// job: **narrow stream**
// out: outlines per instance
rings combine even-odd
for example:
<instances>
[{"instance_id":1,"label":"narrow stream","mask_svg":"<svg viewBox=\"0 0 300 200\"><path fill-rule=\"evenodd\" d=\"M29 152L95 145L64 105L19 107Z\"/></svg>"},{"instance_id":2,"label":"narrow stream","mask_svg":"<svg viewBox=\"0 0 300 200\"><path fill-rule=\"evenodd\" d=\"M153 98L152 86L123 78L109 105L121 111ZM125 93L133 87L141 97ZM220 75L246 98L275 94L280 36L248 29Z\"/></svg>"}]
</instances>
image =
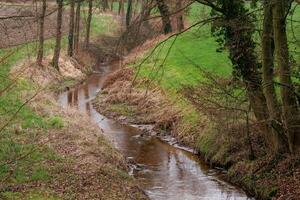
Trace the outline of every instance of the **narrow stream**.
<instances>
[{"instance_id":1,"label":"narrow stream","mask_svg":"<svg viewBox=\"0 0 300 200\"><path fill-rule=\"evenodd\" d=\"M154 200L242 200L251 199L240 189L224 181L220 177L220 171L210 168L194 154L192 152L173 146L166 142L164 142L155 137L141 137L141 131L134 127L120 124L113 120L108 119L96 111L91 103L91 101L101 89L105 76L117 68L116 65L102 65L83 83L59 95L59 101L62 106L76 106L80 111L85 112L94 120L98 123L99 127L103 130L105 135L112 140L115 145L128 159L132 159L137 164L133 172L134 176L141 182L141 186L150 198Z\"/></svg>"}]
</instances>

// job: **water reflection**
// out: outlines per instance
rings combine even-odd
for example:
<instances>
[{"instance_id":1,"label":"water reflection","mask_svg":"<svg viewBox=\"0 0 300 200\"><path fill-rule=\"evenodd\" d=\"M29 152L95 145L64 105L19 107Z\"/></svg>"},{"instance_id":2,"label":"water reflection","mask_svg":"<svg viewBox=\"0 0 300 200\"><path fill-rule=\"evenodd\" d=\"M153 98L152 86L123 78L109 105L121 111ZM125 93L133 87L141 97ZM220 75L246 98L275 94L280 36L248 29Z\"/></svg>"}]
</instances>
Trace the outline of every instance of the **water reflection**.
<instances>
[{"instance_id":1,"label":"water reflection","mask_svg":"<svg viewBox=\"0 0 300 200\"><path fill-rule=\"evenodd\" d=\"M140 137L141 132L137 128L122 125L112 120L107 119L96 111L92 106L91 101L100 89L103 82L103 77L114 68L108 65L106 68L102 68L102 72L91 75L86 82L66 92L62 93L59 97L60 103L64 106L74 106L91 116L99 125L104 132L114 143L117 148L128 158L133 158L138 165L138 170L135 171L135 175L141 182L144 189L151 199L160 200L211 200L242 200L249 199L245 193L237 188L221 180L218 176L218 171L211 169L200 160L194 154L174 147L153 137Z\"/></svg>"}]
</instances>

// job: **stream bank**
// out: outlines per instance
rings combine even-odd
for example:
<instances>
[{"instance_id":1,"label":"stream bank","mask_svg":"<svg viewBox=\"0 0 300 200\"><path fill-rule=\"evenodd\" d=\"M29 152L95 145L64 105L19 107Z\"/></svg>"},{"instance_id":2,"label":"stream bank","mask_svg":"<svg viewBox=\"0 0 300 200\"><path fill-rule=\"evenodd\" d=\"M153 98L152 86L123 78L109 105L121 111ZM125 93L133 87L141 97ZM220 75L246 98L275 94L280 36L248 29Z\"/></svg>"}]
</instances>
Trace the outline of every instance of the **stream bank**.
<instances>
[{"instance_id":1,"label":"stream bank","mask_svg":"<svg viewBox=\"0 0 300 200\"><path fill-rule=\"evenodd\" d=\"M250 136L252 141L256 159L250 160L247 140L246 136L241 134L233 128L221 133L219 130L224 130L224 126L221 122L217 124L209 119L204 113L199 112L199 117L195 121L194 116L186 115L186 110L198 110L183 94L172 91L165 90L153 81L143 77L139 77L135 80L136 70L132 66L135 61L140 62L139 58L143 57L149 46L147 43L144 48L142 45L133 55L128 55L123 62L125 65L120 69L109 75L103 85L103 89L94 101L95 108L104 115L125 124L145 124L154 126L155 132L159 133L160 137L169 136L176 138L176 141L170 141L175 145L191 147L198 154L211 166L224 168L228 171L221 176L230 182L240 186L242 188L258 199L298 199L300 188L299 180L300 170L299 165L294 166L292 163L299 163L299 158L294 158L288 155L282 155L278 156L266 153L264 150L264 145L253 129Z\"/></svg>"},{"instance_id":2,"label":"stream bank","mask_svg":"<svg viewBox=\"0 0 300 200\"><path fill-rule=\"evenodd\" d=\"M43 68L36 66L34 60L23 61L11 70L11 77L15 77L22 70L22 74L19 78L20 84L25 85L19 92L23 99L29 99L33 96L35 97L26 105L38 118L40 125L32 119L27 126L18 120L11 126L7 128L16 141L21 141L22 144L34 147L29 152L25 148L22 156L18 161L20 169L26 163L30 161L30 166L26 167L29 171L24 172L19 170L18 173L25 173L27 177L21 181L18 174L13 174L10 178L6 180L5 185L0 184L0 198L10 200L29 199L33 198L40 199L105 199L109 200L114 199L148 199L138 185L135 179L128 175L128 169L127 162L119 151L114 148L112 144L103 134L98 125L90 120L89 116L84 113L79 112L78 109L69 107L64 109L59 105L56 99L56 94L83 82L87 77L78 66L77 62L64 56L60 61L60 73L49 64L48 59L45 59ZM31 115L27 114L27 118L32 118Z\"/></svg>"},{"instance_id":3,"label":"stream bank","mask_svg":"<svg viewBox=\"0 0 300 200\"><path fill-rule=\"evenodd\" d=\"M248 199L247 195L241 190L227 183L220 178L222 174L220 171L210 168L195 155L191 152L187 151L182 148L173 146L167 142L163 142L159 138L150 136L143 131L147 129L151 129L151 126L144 125L138 126L124 124L104 116L102 110L94 106L92 102L96 96L102 89L107 82L107 75L117 70L118 72L118 63L116 64L101 64L96 67L94 72L85 82L74 87L67 91L60 94L58 99L60 103L64 108L75 107L83 113L87 113L98 125L106 136L112 141L115 146L127 159L130 164L131 173L138 180L141 187L151 199L159 200L178 199L194 200L199 199L214 199L218 200L227 199ZM122 75L118 77L124 78ZM122 86L120 89L126 88Z\"/></svg>"}]
</instances>

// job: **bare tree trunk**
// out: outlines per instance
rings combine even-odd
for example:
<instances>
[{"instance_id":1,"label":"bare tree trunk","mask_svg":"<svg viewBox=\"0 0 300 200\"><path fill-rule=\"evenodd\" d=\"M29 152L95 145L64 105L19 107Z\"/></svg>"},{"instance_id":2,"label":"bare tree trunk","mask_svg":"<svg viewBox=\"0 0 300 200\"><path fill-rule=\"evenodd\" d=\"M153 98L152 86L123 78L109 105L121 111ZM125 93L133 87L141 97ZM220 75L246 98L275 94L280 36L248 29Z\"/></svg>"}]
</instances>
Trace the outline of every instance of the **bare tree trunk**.
<instances>
[{"instance_id":1,"label":"bare tree trunk","mask_svg":"<svg viewBox=\"0 0 300 200\"><path fill-rule=\"evenodd\" d=\"M183 12L184 11L179 11L181 12L177 13L176 19L177 25L177 31L179 32L183 30L184 28ZM178 12L181 8L182 10L182 0L176 0L176 12Z\"/></svg>"},{"instance_id":2,"label":"bare tree trunk","mask_svg":"<svg viewBox=\"0 0 300 200\"><path fill-rule=\"evenodd\" d=\"M39 37L39 43L37 57L37 65L41 66L42 64L43 57L44 53L44 20L46 12L46 0L43 0L42 3L42 10L39 20L39 29L38 33Z\"/></svg>"},{"instance_id":3,"label":"bare tree trunk","mask_svg":"<svg viewBox=\"0 0 300 200\"><path fill-rule=\"evenodd\" d=\"M77 2L75 21L75 26L74 43L74 49L75 53L78 53L79 45L80 27L80 20L81 16L80 18L81 6L81 1L83 0L78 0Z\"/></svg>"},{"instance_id":4,"label":"bare tree trunk","mask_svg":"<svg viewBox=\"0 0 300 200\"><path fill-rule=\"evenodd\" d=\"M85 47L88 47L89 46L90 36L91 23L92 17L92 13L93 3L92 1L94 0L89 0L89 6L88 15L86 29L85 45Z\"/></svg>"},{"instance_id":5,"label":"bare tree trunk","mask_svg":"<svg viewBox=\"0 0 300 200\"><path fill-rule=\"evenodd\" d=\"M113 13L114 5L114 0L112 0L111 3L111 8L110 8Z\"/></svg>"},{"instance_id":6,"label":"bare tree trunk","mask_svg":"<svg viewBox=\"0 0 300 200\"><path fill-rule=\"evenodd\" d=\"M123 16L125 12L124 7L124 0L119 0L119 7L118 14Z\"/></svg>"},{"instance_id":7,"label":"bare tree trunk","mask_svg":"<svg viewBox=\"0 0 300 200\"><path fill-rule=\"evenodd\" d=\"M262 46L262 50L263 58L262 56L263 76L263 87L269 113L270 121L269 125L272 132L268 142L275 152L287 152L288 148L287 141L286 137L285 137L282 125L281 118L280 108L275 89L274 84L274 51L273 28L273 23L272 25L273 20L272 5L269 1L265 0L264 5L264 20L263 25Z\"/></svg>"},{"instance_id":8,"label":"bare tree trunk","mask_svg":"<svg viewBox=\"0 0 300 200\"><path fill-rule=\"evenodd\" d=\"M128 0L127 10L126 17L126 27L128 28L131 22L132 14L132 0Z\"/></svg>"},{"instance_id":9,"label":"bare tree trunk","mask_svg":"<svg viewBox=\"0 0 300 200\"><path fill-rule=\"evenodd\" d=\"M300 131L299 109L297 104L297 100L295 94L295 90L291 78L291 72L289 58L289 50L288 46L286 29L285 8L285 2L281 0L273 0L274 5L273 10L274 19L273 17L274 35L275 47L280 76L281 92L283 111L284 123L286 130L288 138L290 151L293 153L300 151Z\"/></svg>"},{"instance_id":10,"label":"bare tree trunk","mask_svg":"<svg viewBox=\"0 0 300 200\"><path fill-rule=\"evenodd\" d=\"M172 27L170 17L169 9L167 5L164 1L165 0L156 0L159 11L161 15L162 21L163 30L165 34L171 33L172 31Z\"/></svg>"},{"instance_id":11,"label":"bare tree trunk","mask_svg":"<svg viewBox=\"0 0 300 200\"><path fill-rule=\"evenodd\" d=\"M106 11L106 9L109 9L109 5L108 0L102 0L103 11Z\"/></svg>"},{"instance_id":12,"label":"bare tree trunk","mask_svg":"<svg viewBox=\"0 0 300 200\"><path fill-rule=\"evenodd\" d=\"M73 56L74 42L74 23L75 7L75 0L71 0L70 5L70 17L69 26L68 43L68 56Z\"/></svg>"},{"instance_id":13,"label":"bare tree trunk","mask_svg":"<svg viewBox=\"0 0 300 200\"><path fill-rule=\"evenodd\" d=\"M61 34L62 20L63 4L63 0L57 0L58 9L57 12L57 20L56 37L56 42L54 51L54 55L52 61L52 65L57 69L59 69L58 66L60 54L61 48L61 42L62 32Z\"/></svg>"},{"instance_id":14,"label":"bare tree trunk","mask_svg":"<svg viewBox=\"0 0 300 200\"><path fill-rule=\"evenodd\" d=\"M150 2L147 0L142 0L141 11L141 15L140 13L141 17L140 24L142 24L142 23L146 26L150 28L150 25L148 20L147 20L151 13L151 2Z\"/></svg>"}]
</instances>

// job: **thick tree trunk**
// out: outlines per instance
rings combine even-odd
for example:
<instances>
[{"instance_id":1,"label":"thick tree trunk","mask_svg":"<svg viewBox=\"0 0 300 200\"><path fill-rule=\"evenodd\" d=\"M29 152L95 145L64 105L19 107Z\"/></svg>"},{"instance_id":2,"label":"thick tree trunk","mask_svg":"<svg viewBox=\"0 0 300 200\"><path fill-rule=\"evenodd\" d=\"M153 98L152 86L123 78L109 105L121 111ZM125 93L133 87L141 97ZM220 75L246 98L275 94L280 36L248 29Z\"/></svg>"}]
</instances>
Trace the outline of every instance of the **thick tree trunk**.
<instances>
[{"instance_id":1,"label":"thick tree trunk","mask_svg":"<svg viewBox=\"0 0 300 200\"><path fill-rule=\"evenodd\" d=\"M262 46L262 50L263 82L263 86L270 118L269 123L270 128L272 131L272 135L269 139L269 144L270 142L275 152L286 152L288 149L287 140L283 130L281 118L280 108L275 89L274 84L274 48L273 31L273 27L272 23L273 21L272 4L268 1L265 0L264 5L264 20L263 25Z\"/></svg>"},{"instance_id":2,"label":"thick tree trunk","mask_svg":"<svg viewBox=\"0 0 300 200\"><path fill-rule=\"evenodd\" d=\"M85 47L88 47L89 46L90 36L91 23L92 17L92 13L93 3L92 1L94 0L89 0L89 6L88 15L86 27L85 45Z\"/></svg>"},{"instance_id":3,"label":"thick tree trunk","mask_svg":"<svg viewBox=\"0 0 300 200\"><path fill-rule=\"evenodd\" d=\"M254 26L251 18L245 11L244 5L242 1L225 1L222 5L222 7L224 18L220 23L225 31L226 46L228 47L229 51L229 55L234 67L236 74L241 77L243 82L245 85L247 95L252 109L256 118L259 122L261 128L267 142L269 139L269 135L270 131L267 122L269 118L266 100L263 92L262 83L262 79L258 69L259 65L255 50L255 43L252 37L254 30Z\"/></svg>"},{"instance_id":4,"label":"thick tree trunk","mask_svg":"<svg viewBox=\"0 0 300 200\"><path fill-rule=\"evenodd\" d=\"M68 56L73 56L74 44L74 23L75 7L75 0L71 0L70 3L70 17L69 26L68 43Z\"/></svg>"},{"instance_id":5,"label":"thick tree trunk","mask_svg":"<svg viewBox=\"0 0 300 200\"><path fill-rule=\"evenodd\" d=\"M299 110L296 97L294 87L291 78L291 72L289 58L289 50L288 46L286 29L285 8L285 2L281 0L273 0L274 5L273 10L274 19L273 17L274 35L275 47L280 76L281 92L283 111L284 124L285 126L288 138L290 151L293 153L300 151L300 133Z\"/></svg>"},{"instance_id":6,"label":"thick tree trunk","mask_svg":"<svg viewBox=\"0 0 300 200\"><path fill-rule=\"evenodd\" d=\"M184 29L183 11L181 11L179 12L180 9L182 9L182 0L176 0L176 12L178 12L176 18L177 27L177 31L180 32Z\"/></svg>"},{"instance_id":7,"label":"thick tree trunk","mask_svg":"<svg viewBox=\"0 0 300 200\"><path fill-rule=\"evenodd\" d=\"M126 27L128 28L130 26L132 15L132 0L128 0L127 8L126 19Z\"/></svg>"},{"instance_id":8,"label":"thick tree trunk","mask_svg":"<svg viewBox=\"0 0 300 200\"><path fill-rule=\"evenodd\" d=\"M42 3L41 16L40 14L39 21L39 28L38 32L39 40L38 50L37 57L37 65L41 66L42 64L43 57L44 53L44 20L46 12L46 0L43 0Z\"/></svg>"},{"instance_id":9,"label":"thick tree trunk","mask_svg":"<svg viewBox=\"0 0 300 200\"><path fill-rule=\"evenodd\" d=\"M79 0L78 0L76 9L75 24L74 41L74 49L75 53L78 53L79 45L80 29L80 24L81 14L80 16L81 8L81 2L83 1Z\"/></svg>"},{"instance_id":10,"label":"thick tree trunk","mask_svg":"<svg viewBox=\"0 0 300 200\"><path fill-rule=\"evenodd\" d=\"M165 0L156 0L159 11L162 19L162 23L163 29L164 34L167 34L172 32L172 27L171 23L169 10L168 5L163 1Z\"/></svg>"},{"instance_id":11,"label":"thick tree trunk","mask_svg":"<svg viewBox=\"0 0 300 200\"><path fill-rule=\"evenodd\" d=\"M62 20L63 4L63 0L57 0L58 9L57 12L57 20L56 37L56 42L54 51L54 55L52 60L52 64L56 69L60 69L58 67L60 54L61 48L61 39L62 35L61 31L62 25Z\"/></svg>"}]
</instances>

